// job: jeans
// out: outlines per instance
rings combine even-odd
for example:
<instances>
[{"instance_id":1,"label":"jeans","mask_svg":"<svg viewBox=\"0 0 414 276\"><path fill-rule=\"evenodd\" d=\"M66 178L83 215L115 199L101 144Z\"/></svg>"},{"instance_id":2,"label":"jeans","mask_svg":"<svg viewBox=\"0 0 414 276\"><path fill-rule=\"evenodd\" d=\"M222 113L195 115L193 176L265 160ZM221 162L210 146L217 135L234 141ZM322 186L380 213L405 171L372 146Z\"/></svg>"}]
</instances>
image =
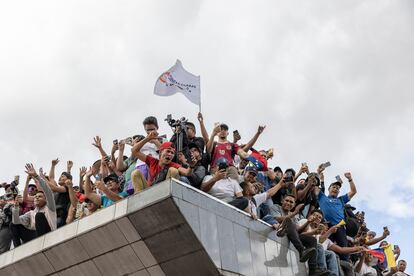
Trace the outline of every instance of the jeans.
<instances>
[{"instance_id":1,"label":"jeans","mask_svg":"<svg viewBox=\"0 0 414 276\"><path fill-rule=\"evenodd\" d=\"M337 259L336 253L330 250L325 250L325 254L327 269L332 273L329 275L334 276L339 276L339 265Z\"/></svg>"}]
</instances>

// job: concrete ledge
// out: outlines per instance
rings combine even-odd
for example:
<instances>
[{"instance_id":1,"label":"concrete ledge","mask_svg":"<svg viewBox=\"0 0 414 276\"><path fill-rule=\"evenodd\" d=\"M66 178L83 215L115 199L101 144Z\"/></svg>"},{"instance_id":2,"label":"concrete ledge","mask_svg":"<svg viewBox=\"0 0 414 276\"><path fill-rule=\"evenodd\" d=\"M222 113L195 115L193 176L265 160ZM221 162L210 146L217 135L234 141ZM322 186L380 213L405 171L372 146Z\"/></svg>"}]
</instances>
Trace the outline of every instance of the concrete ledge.
<instances>
[{"instance_id":1,"label":"concrete ledge","mask_svg":"<svg viewBox=\"0 0 414 276\"><path fill-rule=\"evenodd\" d=\"M252 220L248 214L180 181L169 180L149 188L142 192L120 201L113 205L5 253L0 256L0 275L14 275L18 276L33 275L188 275L272 275L301 275L306 273L306 267L298 262L296 253L289 244L286 238L278 238L270 225L259 220Z\"/></svg>"}]
</instances>

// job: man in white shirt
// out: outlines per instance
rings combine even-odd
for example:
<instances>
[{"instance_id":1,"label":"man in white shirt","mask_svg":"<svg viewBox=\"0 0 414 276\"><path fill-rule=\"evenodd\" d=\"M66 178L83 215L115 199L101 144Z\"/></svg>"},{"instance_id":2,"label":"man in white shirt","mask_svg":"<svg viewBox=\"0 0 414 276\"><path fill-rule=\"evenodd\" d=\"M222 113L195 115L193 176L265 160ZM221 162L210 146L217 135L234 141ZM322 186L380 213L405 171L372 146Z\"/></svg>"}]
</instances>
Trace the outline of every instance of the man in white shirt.
<instances>
[{"instance_id":1,"label":"man in white shirt","mask_svg":"<svg viewBox=\"0 0 414 276\"><path fill-rule=\"evenodd\" d=\"M208 193L213 196L239 209L244 210L248 205L248 200L243 197L242 190L237 180L230 177L226 171L228 164L227 160L224 158L219 158L217 161L217 165L219 169L215 173L214 175L208 175L204 177L201 187L201 190Z\"/></svg>"}]
</instances>

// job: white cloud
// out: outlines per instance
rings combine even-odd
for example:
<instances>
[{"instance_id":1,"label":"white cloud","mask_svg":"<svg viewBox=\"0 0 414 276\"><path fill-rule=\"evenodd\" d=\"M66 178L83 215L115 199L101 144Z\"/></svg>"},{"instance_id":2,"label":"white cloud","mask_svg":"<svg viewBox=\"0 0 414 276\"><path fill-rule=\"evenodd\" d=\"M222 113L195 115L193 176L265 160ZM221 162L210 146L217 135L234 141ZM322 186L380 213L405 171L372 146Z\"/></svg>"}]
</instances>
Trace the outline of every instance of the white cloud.
<instances>
[{"instance_id":1,"label":"white cloud","mask_svg":"<svg viewBox=\"0 0 414 276\"><path fill-rule=\"evenodd\" d=\"M414 169L412 143L414 136L413 123L414 113L413 74L414 66L413 6L411 1L384 1L363 1L295 3L260 1L253 5L246 1L194 1L142 2L78 1L59 3L53 1L19 4L12 2L2 3L0 9L0 31L3 41L0 45L1 136L0 147L2 155L0 179L9 180L18 172L23 175L23 162L32 161L46 168L52 158L73 159L78 167L96 159L96 151L90 146L93 135L102 135L107 146L113 138L142 132L141 121L147 115L157 115L164 134L170 131L162 121L168 113L187 116L194 121L197 108L178 95L171 98L162 98L151 95L157 75L174 64L176 58L180 58L188 71L201 75L203 109L209 131L215 121L227 121L231 128L237 128L246 140L253 134L258 124L268 125L258 147L276 147L277 153L274 163L296 168L303 160L314 165L329 160L333 163L326 177L332 179L338 174L351 169L358 187L355 203L375 210L389 203L388 215L395 217L414 217L410 210L414 208L412 175L404 174Z\"/></svg>"}]
</instances>

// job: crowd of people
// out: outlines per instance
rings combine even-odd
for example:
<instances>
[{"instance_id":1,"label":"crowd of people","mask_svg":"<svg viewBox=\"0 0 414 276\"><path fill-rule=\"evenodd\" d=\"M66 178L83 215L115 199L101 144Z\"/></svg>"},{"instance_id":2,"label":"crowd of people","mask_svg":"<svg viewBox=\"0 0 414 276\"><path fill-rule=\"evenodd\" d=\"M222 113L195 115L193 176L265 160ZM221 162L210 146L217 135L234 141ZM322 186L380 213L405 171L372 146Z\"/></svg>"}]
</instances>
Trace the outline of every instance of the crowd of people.
<instances>
[{"instance_id":1,"label":"crowd of people","mask_svg":"<svg viewBox=\"0 0 414 276\"><path fill-rule=\"evenodd\" d=\"M380 236L366 226L363 211L356 212L349 203L357 194L357 187L350 172L344 172L344 182L339 175L333 183L325 184L324 172L330 165L329 161L318 166L312 172L307 163L302 163L298 170L291 168L270 167L268 162L273 156L273 149L264 150L257 147L256 142L265 130L265 126L259 126L254 136L244 144L240 143L241 137L236 129L229 138L229 127L223 123L217 123L209 136L201 112L197 116L201 137L196 136L196 125L184 119L168 121L174 132L169 141L158 133L158 120L151 116L144 119L143 125L146 135L136 135L120 140L113 140L109 155L105 149L99 136L94 137L93 144L101 157L89 167L79 167L79 183L73 183L73 161L67 161L67 169L57 177L55 171L60 159L53 159L48 173L30 163L25 165L26 179L24 187L19 193L19 176L10 183L1 184L6 191L0 200L0 254L74 221L90 215L131 195L138 193L169 178L175 178L215 197L249 214L252 219L261 219L273 227L279 237L286 237L298 252L300 262L307 262L310 275L408 275L405 271L407 262L399 259L400 249L397 245L392 248L392 257L399 262L394 266L388 264L382 253L390 246L385 239L391 234L386 226ZM287 258L281 254L274 258L278 265L287 266ZM348 193L340 193L346 181L349 186Z\"/></svg>"}]
</instances>

